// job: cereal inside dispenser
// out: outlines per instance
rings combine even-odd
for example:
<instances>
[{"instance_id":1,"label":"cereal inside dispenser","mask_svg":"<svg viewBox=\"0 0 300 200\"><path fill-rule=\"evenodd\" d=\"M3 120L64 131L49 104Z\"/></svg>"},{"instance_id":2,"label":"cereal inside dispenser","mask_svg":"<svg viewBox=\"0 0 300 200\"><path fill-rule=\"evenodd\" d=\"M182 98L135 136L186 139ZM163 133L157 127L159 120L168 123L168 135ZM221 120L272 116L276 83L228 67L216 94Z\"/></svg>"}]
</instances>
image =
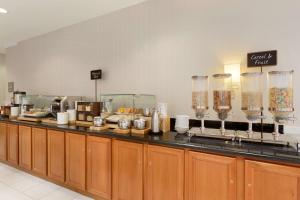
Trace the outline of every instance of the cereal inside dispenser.
<instances>
[{"instance_id":1,"label":"cereal inside dispenser","mask_svg":"<svg viewBox=\"0 0 300 200\"><path fill-rule=\"evenodd\" d=\"M293 75L294 71L272 71L268 73L268 77L269 99L269 110L273 115L275 123L275 133L277 140L279 135L278 132L278 124L282 124L290 119L290 115L292 114L294 110L293 97Z\"/></svg>"},{"instance_id":2,"label":"cereal inside dispenser","mask_svg":"<svg viewBox=\"0 0 300 200\"><path fill-rule=\"evenodd\" d=\"M225 133L225 120L226 120L228 116L228 112L230 112L232 108L231 101L231 88L232 80L231 82L232 75L230 74L224 73L226 74L214 74L213 77L214 81L213 82L213 103L214 101L213 109L217 112L218 116L222 123L221 128L221 134L224 135Z\"/></svg>"}]
</instances>

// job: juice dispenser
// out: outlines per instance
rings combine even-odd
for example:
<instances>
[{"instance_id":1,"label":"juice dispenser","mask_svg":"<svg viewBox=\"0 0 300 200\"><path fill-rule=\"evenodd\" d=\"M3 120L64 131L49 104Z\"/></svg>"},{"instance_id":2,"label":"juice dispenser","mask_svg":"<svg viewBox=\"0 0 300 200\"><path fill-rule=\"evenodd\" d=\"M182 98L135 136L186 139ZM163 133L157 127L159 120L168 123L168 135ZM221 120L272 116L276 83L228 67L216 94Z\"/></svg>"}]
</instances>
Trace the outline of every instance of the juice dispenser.
<instances>
[{"instance_id":1,"label":"juice dispenser","mask_svg":"<svg viewBox=\"0 0 300 200\"><path fill-rule=\"evenodd\" d=\"M208 109L208 76L192 76L192 107L195 111L196 115L197 118L201 120L201 131L203 134L204 128L204 118L206 113Z\"/></svg>"},{"instance_id":2,"label":"juice dispenser","mask_svg":"<svg viewBox=\"0 0 300 200\"><path fill-rule=\"evenodd\" d=\"M231 101L231 97L232 79L232 75L230 74L224 73L226 74L214 74L213 77L213 99L214 103L213 108L217 113L218 117L221 121L221 134L225 136L225 120L227 119L228 115L232 108Z\"/></svg>"}]
</instances>

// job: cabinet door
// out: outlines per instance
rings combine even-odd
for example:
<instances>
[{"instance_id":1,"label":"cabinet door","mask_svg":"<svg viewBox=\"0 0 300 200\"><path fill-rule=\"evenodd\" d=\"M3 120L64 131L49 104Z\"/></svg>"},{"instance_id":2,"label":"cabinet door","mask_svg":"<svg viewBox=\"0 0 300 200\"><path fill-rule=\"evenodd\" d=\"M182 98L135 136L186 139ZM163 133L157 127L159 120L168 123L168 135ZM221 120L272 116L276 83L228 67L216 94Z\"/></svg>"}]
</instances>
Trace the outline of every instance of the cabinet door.
<instances>
[{"instance_id":1,"label":"cabinet door","mask_svg":"<svg viewBox=\"0 0 300 200\"><path fill-rule=\"evenodd\" d=\"M245 200L300 200L300 169L295 167L291 167L274 164L252 161L246 161L245 166Z\"/></svg>"},{"instance_id":2,"label":"cabinet door","mask_svg":"<svg viewBox=\"0 0 300 200\"><path fill-rule=\"evenodd\" d=\"M85 190L86 174L86 136L84 135L70 133L66 133L66 183L71 186L81 190Z\"/></svg>"},{"instance_id":3,"label":"cabinet door","mask_svg":"<svg viewBox=\"0 0 300 200\"><path fill-rule=\"evenodd\" d=\"M60 131L48 130L47 140L48 146L47 144L48 152L48 177L56 181L63 182L65 181L65 133Z\"/></svg>"},{"instance_id":4,"label":"cabinet door","mask_svg":"<svg viewBox=\"0 0 300 200\"><path fill-rule=\"evenodd\" d=\"M8 145L7 152L7 158L8 162L14 165L18 165L19 155L19 141L18 136L19 138L18 129L18 125L12 124L8 124L7 127L7 147Z\"/></svg>"},{"instance_id":5,"label":"cabinet door","mask_svg":"<svg viewBox=\"0 0 300 200\"><path fill-rule=\"evenodd\" d=\"M32 170L37 173L45 176L47 173L47 133L46 129L38 128L32 128Z\"/></svg>"},{"instance_id":6,"label":"cabinet door","mask_svg":"<svg viewBox=\"0 0 300 200\"><path fill-rule=\"evenodd\" d=\"M6 123L0 123L0 160L5 161L7 160L7 132Z\"/></svg>"},{"instance_id":7,"label":"cabinet door","mask_svg":"<svg viewBox=\"0 0 300 200\"><path fill-rule=\"evenodd\" d=\"M143 144L134 143L115 140L113 143L113 200L143 200Z\"/></svg>"},{"instance_id":8,"label":"cabinet door","mask_svg":"<svg viewBox=\"0 0 300 200\"><path fill-rule=\"evenodd\" d=\"M32 138L31 131L31 127L25 126L19 126L19 166L25 169L30 170L31 170L32 166L32 157L31 146Z\"/></svg>"},{"instance_id":9,"label":"cabinet door","mask_svg":"<svg viewBox=\"0 0 300 200\"><path fill-rule=\"evenodd\" d=\"M87 191L93 194L106 199L111 199L111 139L91 136L88 136L87 139Z\"/></svg>"},{"instance_id":10,"label":"cabinet door","mask_svg":"<svg viewBox=\"0 0 300 200\"><path fill-rule=\"evenodd\" d=\"M236 181L237 167L236 159L228 157L222 156L213 155L188 151L186 157L186 195L186 200L236 200Z\"/></svg>"},{"instance_id":11,"label":"cabinet door","mask_svg":"<svg viewBox=\"0 0 300 200\"><path fill-rule=\"evenodd\" d=\"M158 146L148 145L147 152L146 181L146 185L145 189L146 193L146 200L163 200L167 199L178 200L183 200L184 188L184 150L175 149L163 147Z\"/></svg>"}]
</instances>

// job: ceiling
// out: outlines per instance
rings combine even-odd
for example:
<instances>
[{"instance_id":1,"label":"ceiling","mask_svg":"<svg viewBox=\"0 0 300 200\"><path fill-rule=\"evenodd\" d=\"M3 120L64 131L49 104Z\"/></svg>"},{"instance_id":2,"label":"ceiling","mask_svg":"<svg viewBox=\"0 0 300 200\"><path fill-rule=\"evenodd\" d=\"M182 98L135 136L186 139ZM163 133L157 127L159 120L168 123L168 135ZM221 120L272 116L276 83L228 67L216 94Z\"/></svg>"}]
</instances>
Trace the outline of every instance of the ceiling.
<instances>
[{"instance_id":1,"label":"ceiling","mask_svg":"<svg viewBox=\"0 0 300 200\"><path fill-rule=\"evenodd\" d=\"M0 0L0 8L8 9L8 14L0 14L0 53L5 53L5 48L15 45L21 41L40 35L74 24L121 9L144 1L146 0Z\"/></svg>"}]
</instances>

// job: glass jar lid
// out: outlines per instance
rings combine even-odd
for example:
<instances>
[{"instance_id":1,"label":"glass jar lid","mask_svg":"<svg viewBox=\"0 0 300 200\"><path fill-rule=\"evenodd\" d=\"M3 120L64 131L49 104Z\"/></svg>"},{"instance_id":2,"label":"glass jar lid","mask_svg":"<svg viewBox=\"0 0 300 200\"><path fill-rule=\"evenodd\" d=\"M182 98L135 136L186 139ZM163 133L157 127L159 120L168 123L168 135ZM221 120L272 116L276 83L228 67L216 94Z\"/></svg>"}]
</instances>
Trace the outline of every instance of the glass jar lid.
<instances>
[{"instance_id":1,"label":"glass jar lid","mask_svg":"<svg viewBox=\"0 0 300 200\"><path fill-rule=\"evenodd\" d=\"M213 77L216 78L229 78L233 75L229 73L224 73L222 74L214 74Z\"/></svg>"},{"instance_id":2,"label":"glass jar lid","mask_svg":"<svg viewBox=\"0 0 300 200\"><path fill-rule=\"evenodd\" d=\"M280 74L293 74L294 72L294 70L289 70L291 71L271 71L267 73L273 75Z\"/></svg>"}]
</instances>

